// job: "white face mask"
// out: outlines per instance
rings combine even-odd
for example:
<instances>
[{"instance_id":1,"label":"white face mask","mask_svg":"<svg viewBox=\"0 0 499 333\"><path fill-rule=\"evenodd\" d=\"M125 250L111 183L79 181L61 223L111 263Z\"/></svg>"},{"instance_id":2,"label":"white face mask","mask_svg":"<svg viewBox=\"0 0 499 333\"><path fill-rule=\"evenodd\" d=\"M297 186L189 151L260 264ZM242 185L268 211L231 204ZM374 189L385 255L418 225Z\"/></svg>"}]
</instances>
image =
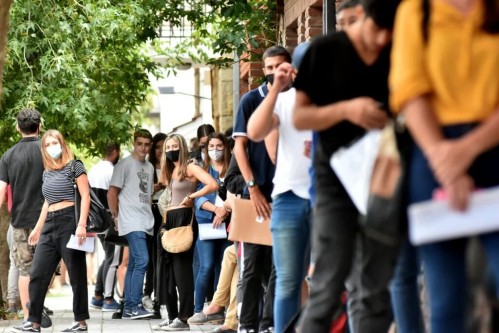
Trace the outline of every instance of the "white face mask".
<instances>
[{"instance_id":1,"label":"white face mask","mask_svg":"<svg viewBox=\"0 0 499 333\"><path fill-rule=\"evenodd\" d=\"M219 161L223 159L224 154L224 150L218 150L212 149L214 150L208 150L208 153L211 159L218 162Z\"/></svg>"},{"instance_id":2,"label":"white face mask","mask_svg":"<svg viewBox=\"0 0 499 333\"><path fill-rule=\"evenodd\" d=\"M60 144L56 144L58 145L53 145L46 148L47 153L54 159L57 159L61 157L62 153L62 149Z\"/></svg>"}]
</instances>

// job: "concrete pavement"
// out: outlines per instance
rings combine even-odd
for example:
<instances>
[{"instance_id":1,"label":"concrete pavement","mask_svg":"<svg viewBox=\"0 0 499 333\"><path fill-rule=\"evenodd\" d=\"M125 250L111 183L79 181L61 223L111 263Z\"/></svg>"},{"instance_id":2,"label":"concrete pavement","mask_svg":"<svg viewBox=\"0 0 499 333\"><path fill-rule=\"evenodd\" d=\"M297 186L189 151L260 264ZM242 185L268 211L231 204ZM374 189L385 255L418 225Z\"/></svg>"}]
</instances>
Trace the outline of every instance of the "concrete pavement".
<instances>
[{"instance_id":1,"label":"concrete pavement","mask_svg":"<svg viewBox=\"0 0 499 333\"><path fill-rule=\"evenodd\" d=\"M115 332L125 333L126 332L136 333L151 332L165 332L163 331L153 331L152 327L160 323L163 320L117 320L111 319L112 312L103 312L100 310L90 308L90 320L87 321L88 327L88 333ZM53 322L53 326L49 328L40 330L44 333L55 332L59 332L68 327L73 322L72 305L72 294L70 286L64 286L59 294L48 294L46 300L45 305L54 311L54 315L51 318ZM0 320L0 333L9 333L12 326L16 326L21 324L21 320L14 321ZM197 333L210 332L219 325L191 325L191 333ZM93 295L93 287L89 287L89 296ZM166 314L162 312L163 318L166 318Z\"/></svg>"}]
</instances>

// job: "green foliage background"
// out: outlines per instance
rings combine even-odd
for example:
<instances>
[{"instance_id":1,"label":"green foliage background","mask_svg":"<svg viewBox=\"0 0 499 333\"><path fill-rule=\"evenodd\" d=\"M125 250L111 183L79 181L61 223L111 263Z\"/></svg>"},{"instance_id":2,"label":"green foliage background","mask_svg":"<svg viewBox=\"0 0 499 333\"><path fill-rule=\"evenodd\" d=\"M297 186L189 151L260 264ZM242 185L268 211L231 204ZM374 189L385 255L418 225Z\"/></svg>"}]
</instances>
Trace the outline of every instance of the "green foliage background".
<instances>
[{"instance_id":1,"label":"green foliage background","mask_svg":"<svg viewBox=\"0 0 499 333\"><path fill-rule=\"evenodd\" d=\"M129 142L140 110L151 90L148 75L161 76L160 66L150 58L151 51L167 56L166 67L172 69L187 56L197 62L223 66L232 64L234 53L240 56L249 50L274 44L276 39L275 1L269 0L90 0L16 0L11 7L8 49L4 80L4 94L0 103L0 154L19 140L20 136L15 132L15 116L24 107L35 107L43 114L45 129L57 128L82 155L96 156L111 139L122 143ZM158 39L158 29L164 21L176 26L183 25L186 19L194 28L192 36L174 47Z\"/></svg>"}]
</instances>

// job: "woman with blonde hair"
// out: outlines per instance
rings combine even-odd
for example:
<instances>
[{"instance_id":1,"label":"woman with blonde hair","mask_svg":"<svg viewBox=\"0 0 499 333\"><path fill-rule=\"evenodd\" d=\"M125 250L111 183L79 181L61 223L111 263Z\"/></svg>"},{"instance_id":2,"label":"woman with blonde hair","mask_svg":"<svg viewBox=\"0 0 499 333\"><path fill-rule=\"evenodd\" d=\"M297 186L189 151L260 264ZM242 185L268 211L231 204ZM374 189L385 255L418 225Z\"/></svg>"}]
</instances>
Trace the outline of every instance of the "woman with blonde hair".
<instances>
[{"instance_id":1,"label":"woman with blonde hair","mask_svg":"<svg viewBox=\"0 0 499 333\"><path fill-rule=\"evenodd\" d=\"M173 134L167 137L164 144L164 155L161 162L161 170L159 182L167 187L162 196L167 196L168 200L165 221L162 227L163 231L192 224L194 235L194 243L197 236L197 223L194 216L193 203L196 198L206 195L218 189L217 181L204 170L189 159L188 154L188 148L185 140L181 135ZM193 314L194 297L194 284L192 267L193 263L194 245L189 250L179 253L170 253L158 246L158 278L159 302L166 305L169 318L159 324L160 329L167 331L175 331L190 330L186 320ZM198 183L206 185L198 190ZM178 289L179 307L177 305L177 291ZM162 237L162 231L158 236ZM160 244L161 239L157 239Z\"/></svg>"},{"instance_id":2,"label":"woman with blonde hair","mask_svg":"<svg viewBox=\"0 0 499 333\"><path fill-rule=\"evenodd\" d=\"M31 303L28 321L14 330L20 332L40 332L40 322L46 293L52 277L57 267L62 257L67 267L73 292L73 310L75 323L61 332L68 332L87 331L86 319L89 319L87 281L85 252L67 248L71 235L76 236L80 244L85 243L86 233L86 226L90 204L90 189L85 168L81 161L73 161L73 155L60 132L56 130L49 130L42 136L41 143L42 156L44 167L42 192L45 199L39 219L28 240L31 245L37 244L30 276L29 294ZM74 176L81 198L80 214L78 222L75 216L75 190L72 180L72 164L74 168Z\"/></svg>"}]
</instances>

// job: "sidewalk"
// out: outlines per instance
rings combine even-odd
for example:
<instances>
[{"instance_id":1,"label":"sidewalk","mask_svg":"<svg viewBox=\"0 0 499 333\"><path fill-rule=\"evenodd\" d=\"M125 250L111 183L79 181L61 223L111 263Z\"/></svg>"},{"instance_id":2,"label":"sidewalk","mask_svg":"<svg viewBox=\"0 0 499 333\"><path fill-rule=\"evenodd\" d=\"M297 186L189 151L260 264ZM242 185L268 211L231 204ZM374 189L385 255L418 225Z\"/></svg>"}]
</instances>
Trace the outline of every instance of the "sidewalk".
<instances>
[{"instance_id":1,"label":"sidewalk","mask_svg":"<svg viewBox=\"0 0 499 333\"><path fill-rule=\"evenodd\" d=\"M141 333L146 332L165 332L163 331L153 331L152 327L158 324L163 320L115 320L111 319L112 312L103 312L97 309L90 308L90 318L87 322L88 326L88 333L114 332L118 332L122 333L127 332ZM59 332L68 327L73 322L72 305L72 294L70 286L64 286L59 294L49 294L46 299L45 305L54 311L54 315L51 318L53 322L53 326L49 328L40 330L45 333L54 332ZM0 333L9 333L12 326L16 326L21 324L21 320L13 321L0 320ZM191 332L196 333L210 332L219 325L191 325ZM89 286L89 296L93 295L93 288ZM163 312L163 318L166 318Z\"/></svg>"}]
</instances>

